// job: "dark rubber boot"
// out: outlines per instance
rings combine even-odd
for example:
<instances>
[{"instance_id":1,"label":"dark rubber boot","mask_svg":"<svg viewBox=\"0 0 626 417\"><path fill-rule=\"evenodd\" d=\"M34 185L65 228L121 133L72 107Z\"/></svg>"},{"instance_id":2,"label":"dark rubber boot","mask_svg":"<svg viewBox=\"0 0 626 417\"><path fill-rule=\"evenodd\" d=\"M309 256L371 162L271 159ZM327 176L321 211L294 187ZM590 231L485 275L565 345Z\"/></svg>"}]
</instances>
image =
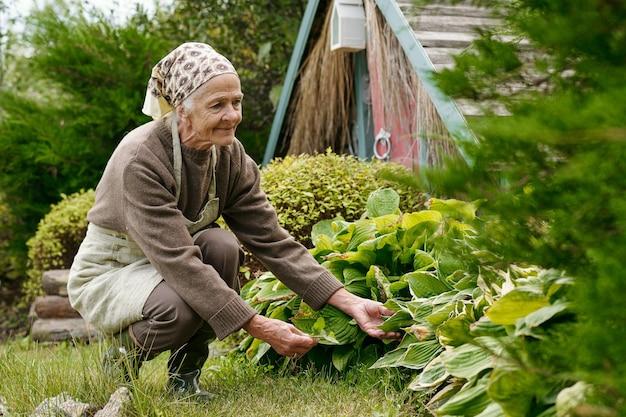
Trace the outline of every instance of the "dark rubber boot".
<instances>
[{"instance_id":1,"label":"dark rubber boot","mask_svg":"<svg viewBox=\"0 0 626 417\"><path fill-rule=\"evenodd\" d=\"M204 390L199 385L199 379L202 367L208 358L209 352L209 343L216 338L214 333L206 322L188 342L176 350L172 350L171 355L168 361L168 381L167 385L168 391L177 397L185 397L200 402L208 402L216 396Z\"/></svg>"},{"instance_id":2,"label":"dark rubber boot","mask_svg":"<svg viewBox=\"0 0 626 417\"><path fill-rule=\"evenodd\" d=\"M147 353L142 351L134 342L126 329L114 337L109 348L105 353L103 357L102 364L104 373L109 378L122 381L128 385L139 377L139 371L144 360L147 360Z\"/></svg>"}]
</instances>

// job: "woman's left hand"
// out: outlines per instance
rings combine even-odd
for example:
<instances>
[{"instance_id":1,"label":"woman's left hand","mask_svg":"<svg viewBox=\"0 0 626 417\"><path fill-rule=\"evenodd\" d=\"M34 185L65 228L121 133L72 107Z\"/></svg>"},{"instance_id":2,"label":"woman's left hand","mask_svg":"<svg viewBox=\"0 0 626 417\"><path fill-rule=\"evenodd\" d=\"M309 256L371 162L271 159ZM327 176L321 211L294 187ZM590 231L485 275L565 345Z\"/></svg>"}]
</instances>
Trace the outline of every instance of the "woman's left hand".
<instances>
[{"instance_id":1,"label":"woman's left hand","mask_svg":"<svg viewBox=\"0 0 626 417\"><path fill-rule=\"evenodd\" d=\"M382 339L398 339L402 336L396 332L385 332L378 327L384 322L385 316L392 316L393 312L382 305L382 303L367 299L362 298L350 293L342 287L329 298L328 303L338 308L355 319L360 328L370 336Z\"/></svg>"}]
</instances>

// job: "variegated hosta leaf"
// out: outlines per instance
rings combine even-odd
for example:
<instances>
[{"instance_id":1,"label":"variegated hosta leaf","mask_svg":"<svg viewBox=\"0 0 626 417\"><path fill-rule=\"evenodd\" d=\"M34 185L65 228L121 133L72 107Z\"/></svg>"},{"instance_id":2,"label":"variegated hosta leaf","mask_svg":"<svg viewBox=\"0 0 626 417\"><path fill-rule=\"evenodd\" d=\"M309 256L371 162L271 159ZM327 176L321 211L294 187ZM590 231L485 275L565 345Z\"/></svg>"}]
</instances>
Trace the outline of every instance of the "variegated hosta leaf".
<instances>
[{"instance_id":1,"label":"variegated hosta leaf","mask_svg":"<svg viewBox=\"0 0 626 417\"><path fill-rule=\"evenodd\" d=\"M401 345L397 348L389 352L372 365L370 369L384 368L389 367L404 367L414 369L421 369L441 351L441 346L435 341L425 341L413 343L409 345Z\"/></svg>"},{"instance_id":2,"label":"variegated hosta leaf","mask_svg":"<svg viewBox=\"0 0 626 417\"><path fill-rule=\"evenodd\" d=\"M375 223L370 220L363 219L356 222L351 225L353 228L352 234L346 250L351 251L356 250L360 244L368 240L375 238L376 228Z\"/></svg>"},{"instance_id":3,"label":"variegated hosta leaf","mask_svg":"<svg viewBox=\"0 0 626 417\"><path fill-rule=\"evenodd\" d=\"M437 410L437 415L462 416L466 416L471 417L477 415L483 411L491 402L490 398L487 394L487 378L482 378L473 385L469 382L464 387Z\"/></svg>"},{"instance_id":4,"label":"variegated hosta leaf","mask_svg":"<svg viewBox=\"0 0 626 417\"><path fill-rule=\"evenodd\" d=\"M437 278L434 274L424 271L416 271L405 274L400 278L408 283L410 291L414 298L424 298L433 296L451 290L448 286Z\"/></svg>"},{"instance_id":5,"label":"variegated hosta leaf","mask_svg":"<svg viewBox=\"0 0 626 417\"><path fill-rule=\"evenodd\" d=\"M332 243L335 233L332 227L332 224L335 219L330 219L328 220L323 220L317 223L312 227L311 236L311 240L315 247L318 247L320 241L319 239L323 237L330 240Z\"/></svg>"},{"instance_id":6,"label":"variegated hosta leaf","mask_svg":"<svg viewBox=\"0 0 626 417\"><path fill-rule=\"evenodd\" d=\"M381 235L377 237L364 241L359 245L358 249L368 251L375 252L387 248L391 250L398 249L400 248L397 238L397 233L398 232L394 231L389 233Z\"/></svg>"},{"instance_id":7,"label":"variegated hosta leaf","mask_svg":"<svg viewBox=\"0 0 626 417\"><path fill-rule=\"evenodd\" d=\"M254 339L249 347L246 351L246 357L251 361L255 363L259 361L269 350L272 347L267 343L259 339Z\"/></svg>"},{"instance_id":8,"label":"variegated hosta leaf","mask_svg":"<svg viewBox=\"0 0 626 417\"><path fill-rule=\"evenodd\" d=\"M380 234L384 234L394 232L398 228L400 224L399 219L400 221L400 215L396 214L389 214L382 216L376 217L371 219L374 223L376 227L377 232Z\"/></svg>"},{"instance_id":9,"label":"variegated hosta leaf","mask_svg":"<svg viewBox=\"0 0 626 417\"><path fill-rule=\"evenodd\" d=\"M419 271L429 271L437 269L437 262L431 254L422 250L418 249L414 252L413 265L414 270Z\"/></svg>"},{"instance_id":10,"label":"variegated hosta leaf","mask_svg":"<svg viewBox=\"0 0 626 417\"><path fill-rule=\"evenodd\" d=\"M487 310L486 315L493 323L505 325L513 325L521 318L533 312L549 305L549 301L547 297L540 293L517 288L507 293L498 300Z\"/></svg>"},{"instance_id":11,"label":"variegated hosta leaf","mask_svg":"<svg viewBox=\"0 0 626 417\"><path fill-rule=\"evenodd\" d=\"M374 264L376 260L376 253L371 251L364 250L360 250L356 252L334 253L326 256L326 260L341 260L345 261L349 263L359 264L367 268Z\"/></svg>"},{"instance_id":12,"label":"variegated hosta leaf","mask_svg":"<svg viewBox=\"0 0 626 417\"><path fill-rule=\"evenodd\" d=\"M404 355L397 365L416 370L422 369L436 356L441 352L442 348L440 344L435 339L430 341L424 341L413 344L408 347Z\"/></svg>"},{"instance_id":13,"label":"variegated hosta leaf","mask_svg":"<svg viewBox=\"0 0 626 417\"><path fill-rule=\"evenodd\" d=\"M482 371L493 367L495 362L491 353L484 348L470 344L465 344L456 348L450 348L441 354L441 358L447 371L453 376L461 378L469 379L477 375Z\"/></svg>"},{"instance_id":14,"label":"variegated hosta leaf","mask_svg":"<svg viewBox=\"0 0 626 417\"><path fill-rule=\"evenodd\" d=\"M483 411L476 415L476 417L506 417L506 416L500 405L497 403L493 402L487 406Z\"/></svg>"},{"instance_id":15,"label":"variegated hosta leaf","mask_svg":"<svg viewBox=\"0 0 626 417\"><path fill-rule=\"evenodd\" d=\"M403 310L398 311L392 316L386 320L383 324L379 326L381 330L388 332L391 331L397 331L403 327L407 327L413 324L414 320L410 313Z\"/></svg>"},{"instance_id":16,"label":"variegated hosta leaf","mask_svg":"<svg viewBox=\"0 0 626 417\"><path fill-rule=\"evenodd\" d=\"M587 401L592 393L592 387L588 384L582 381L560 391L556 399L556 413L557 417L567 417L575 414L574 409Z\"/></svg>"},{"instance_id":17,"label":"variegated hosta leaf","mask_svg":"<svg viewBox=\"0 0 626 417\"><path fill-rule=\"evenodd\" d=\"M438 386L448 378L449 374L446 370L444 365L439 355L429 362L422 371L410 384L408 388L415 391L431 389Z\"/></svg>"},{"instance_id":18,"label":"variegated hosta leaf","mask_svg":"<svg viewBox=\"0 0 626 417\"><path fill-rule=\"evenodd\" d=\"M469 333L469 328L471 321L464 314L448 319L438 327L436 333L439 340L442 345L453 346L459 346L472 340L472 338Z\"/></svg>"},{"instance_id":19,"label":"variegated hosta leaf","mask_svg":"<svg viewBox=\"0 0 626 417\"><path fill-rule=\"evenodd\" d=\"M473 337L486 336L497 337L506 335L506 331L504 326L496 324L492 322L485 315L477 321L471 324L470 325L470 335Z\"/></svg>"},{"instance_id":20,"label":"variegated hosta leaf","mask_svg":"<svg viewBox=\"0 0 626 417\"><path fill-rule=\"evenodd\" d=\"M562 302L557 303L541 308L518 320L516 324L515 336L533 336L539 338L543 338L535 330L535 329L559 314L567 310L569 304Z\"/></svg>"},{"instance_id":21,"label":"variegated hosta leaf","mask_svg":"<svg viewBox=\"0 0 626 417\"><path fill-rule=\"evenodd\" d=\"M372 218L392 214L396 214L399 210L399 206L400 198L398 193L391 188L383 188L375 191L370 194L366 203L367 217Z\"/></svg>"}]
</instances>

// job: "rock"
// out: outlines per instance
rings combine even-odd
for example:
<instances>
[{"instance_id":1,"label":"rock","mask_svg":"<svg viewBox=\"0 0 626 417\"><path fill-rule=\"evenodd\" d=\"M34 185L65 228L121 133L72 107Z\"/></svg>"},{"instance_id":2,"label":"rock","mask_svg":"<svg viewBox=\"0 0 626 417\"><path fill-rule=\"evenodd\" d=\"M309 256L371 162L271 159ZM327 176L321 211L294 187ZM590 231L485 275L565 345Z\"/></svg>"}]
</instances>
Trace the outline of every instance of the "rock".
<instances>
[{"instance_id":1,"label":"rock","mask_svg":"<svg viewBox=\"0 0 626 417\"><path fill-rule=\"evenodd\" d=\"M63 393L58 396L46 399L37 407L31 415L31 417L85 417L93 414L96 408L95 406L86 403L82 403L75 400L66 393Z\"/></svg>"},{"instance_id":2,"label":"rock","mask_svg":"<svg viewBox=\"0 0 626 417\"><path fill-rule=\"evenodd\" d=\"M0 397L0 417L9 417L10 415L6 401L3 397Z\"/></svg>"},{"instance_id":3,"label":"rock","mask_svg":"<svg viewBox=\"0 0 626 417\"><path fill-rule=\"evenodd\" d=\"M101 338L101 334L96 329L81 318L67 318L63 319L39 319L34 322L30 332L32 339L38 342L53 342L67 340L75 340L90 341Z\"/></svg>"},{"instance_id":4,"label":"rock","mask_svg":"<svg viewBox=\"0 0 626 417\"><path fill-rule=\"evenodd\" d=\"M67 284L69 276L69 270L50 270L43 273L42 282L42 287L47 295L56 295L67 296Z\"/></svg>"},{"instance_id":5,"label":"rock","mask_svg":"<svg viewBox=\"0 0 626 417\"><path fill-rule=\"evenodd\" d=\"M38 318L79 318L80 314L75 310L71 306L68 298L66 297L55 295L47 295L49 296L37 297L34 303L34 311Z\"/></svg>"},{"instance_id":6,"label":"rock","mask_svg":"<svg viewBox=\"0 0 626 417\"><path fill-rule=\"evenodd\" d=\"M126 405L130 403L131 399L129 390L125 387L120 387L112 394L108 402L105 407L96 413L94 417L121 417L123 410Z\"/></svg>"}]
</instances>

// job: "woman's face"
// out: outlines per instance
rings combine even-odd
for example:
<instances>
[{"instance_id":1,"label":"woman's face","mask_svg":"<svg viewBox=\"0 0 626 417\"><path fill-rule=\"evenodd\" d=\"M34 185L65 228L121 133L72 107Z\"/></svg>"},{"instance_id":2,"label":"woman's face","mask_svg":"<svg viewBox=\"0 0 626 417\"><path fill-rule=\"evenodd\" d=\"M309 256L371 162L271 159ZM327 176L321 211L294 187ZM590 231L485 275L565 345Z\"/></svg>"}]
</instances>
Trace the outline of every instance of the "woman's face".
<instances>
[{"instance_id":1,"label":"woman's face","mask_svg":"<svg viewBox=\"0 0 626 417\"><path fill-rule=\"evenodd\" d=\"M240 80L235 74L222 74L211 79L199 88L194 94L193 106L183 117L182 123L187 126L183 127L190 133L185 145L199 149L208 149L214 144L220 146L230 145L234 140L236 128L242 119L242 103L243 95L241 91Z\"/></svg>"}]
</instances>

